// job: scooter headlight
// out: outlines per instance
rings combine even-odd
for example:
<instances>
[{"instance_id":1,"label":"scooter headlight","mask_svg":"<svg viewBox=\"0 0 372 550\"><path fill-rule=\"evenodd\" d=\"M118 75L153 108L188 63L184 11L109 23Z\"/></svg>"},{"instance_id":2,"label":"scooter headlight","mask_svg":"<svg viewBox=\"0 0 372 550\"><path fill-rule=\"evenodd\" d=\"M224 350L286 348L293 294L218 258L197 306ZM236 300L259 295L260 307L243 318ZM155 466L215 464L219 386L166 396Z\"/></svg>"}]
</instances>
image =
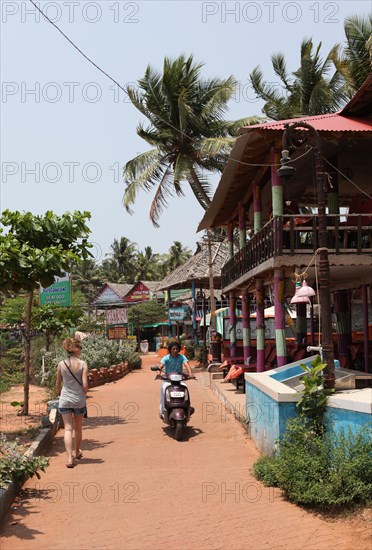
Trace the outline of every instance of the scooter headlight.
<instances>
[{"instance_id":1,"label":"scooter headlight","mask_svg":"<svg viewBox=\"0 0 372 550\"><path fill-rule=\"evenodd\" d=\"M169 377L170 380L173 381L181 381L183 379L182 374L170 374Z\"/></svg>"}]
</instances>

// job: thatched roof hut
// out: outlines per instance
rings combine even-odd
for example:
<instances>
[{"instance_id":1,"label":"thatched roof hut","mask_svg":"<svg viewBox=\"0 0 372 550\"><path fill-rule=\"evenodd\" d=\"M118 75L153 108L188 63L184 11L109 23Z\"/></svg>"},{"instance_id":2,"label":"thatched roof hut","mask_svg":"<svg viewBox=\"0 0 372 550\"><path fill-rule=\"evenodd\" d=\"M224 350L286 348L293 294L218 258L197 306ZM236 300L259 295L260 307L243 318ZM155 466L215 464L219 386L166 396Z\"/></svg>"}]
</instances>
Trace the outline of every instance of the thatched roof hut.
<instances>
[{"instance_id":1,"label":"thatched roof hut","mask_svg":"<svg viewBox=\"0 0 372 550\"><path fill-rule=\"evenodd\" d=\"M159 290L163 290L181 288L191 288L193 280L197 288L209 289L209 247L208 242L198 243L198 248L195 254L181 266L176 269L169 275L163 279L159 285ZM227 260L228 252L228 246L227 242L210 242L211 254L211 259L214 283L215 288L221 288L221 269Z\"/></svg>"}]
</instances>

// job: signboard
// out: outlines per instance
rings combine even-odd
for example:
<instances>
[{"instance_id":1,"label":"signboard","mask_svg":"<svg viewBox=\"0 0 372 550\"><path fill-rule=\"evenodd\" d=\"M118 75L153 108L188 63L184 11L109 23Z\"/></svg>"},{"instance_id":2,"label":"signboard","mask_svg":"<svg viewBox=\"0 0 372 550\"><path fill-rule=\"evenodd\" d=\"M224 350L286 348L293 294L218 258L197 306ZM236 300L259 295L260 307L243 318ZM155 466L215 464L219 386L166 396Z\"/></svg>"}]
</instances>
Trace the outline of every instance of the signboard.
<instances>
[{"instance_id":1,"label":"signboard","mask_svg":"<svg viewBox=\"0 0 372 550\"><path fill-rule=\"evenodd\" d=\"M112 328L108 328L108 338L111 339L125 339L127 335L127 331L126 327L110 327Z\"/></svg>"},{"instance_id":2,"label":"signboard","mask_svg":"<svg viewBox=\"0 0 372 550\"><path fill-rule=\"evenodd\" d=\"M180 307L178 308L169 308L169 320L172 321L182 321L188 317L189 309L189 308L184 307Z\"/></svg>"},{"instance_id":3,"label":"signboard","mask_svg":"<svg viewBox=\"0 0 372 550\"><path fill-rule=\"evenodd\" d=\"M46 288L40 287L40 305L42 306L48 304L54 304L65 307L71 305L71 289L69 276L66 272L62 277L55 277L55 283L50 286Z\"/></svg>"},{"instance_id":4,"label":"signboard","mask_svg":"<svg viewBox=\"0 0 372 550\"><path fill-rule=\"evenodd\" d=\"M128 322L127 313L127 309L125 308L120 308L116 309L106 310L106 321L108 325L122 325L127 323Z\"/></svg>"},{"instance_id":5,"label":"signboard","mask_svg":"<svg viewBox=\"0 0 372 550\"><path fill-rule=\"evenodd\" d=\"M143 284L142 283L138 283L134 288L132 292L125 297L125 301L128 302L132 302L145 301L150 299L151 298L151 294L149 289Z\"/></svg>"}]
</instances>

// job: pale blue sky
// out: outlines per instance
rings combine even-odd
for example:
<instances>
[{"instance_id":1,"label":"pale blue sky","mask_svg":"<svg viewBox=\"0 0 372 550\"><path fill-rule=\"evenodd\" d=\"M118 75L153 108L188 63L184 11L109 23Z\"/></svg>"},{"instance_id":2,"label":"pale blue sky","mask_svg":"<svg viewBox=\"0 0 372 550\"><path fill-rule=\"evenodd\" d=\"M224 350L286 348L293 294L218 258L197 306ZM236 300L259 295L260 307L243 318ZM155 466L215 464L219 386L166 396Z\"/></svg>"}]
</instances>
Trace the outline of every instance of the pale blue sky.
<instances>
[{"instance_id":1,"label":"pale blue sky","mask_svg":"<svg viewBox=\"0 0 372 550\"><path fill-rule=\"evenodd\" d=\"M137 243L141 249L150 244L154 252L165 253L176 239L193 249L198 238L195 230L204 213L185 185L186 198L173 198L168 210L162 216L159 229L153 228L148 215L152 195L141 193L134 207L135 215L129 216L121 205L124 185L120 174L125 162L147 148L135 131L141 116L118 88L78 53L53 26L43 20L35 21L32 4L28 0L14 1L1 0L1 78L2 82L1 123L1 210L7 208L43 213L49 208L58 213L74 209L91 211L92 241L97 242L96 259L108 252L113 239L124 236ZM304 37L313 37L315 44L322 40L325 55L336 42L344 42L343 22L346 15L368 13L371 9L371 1L226 2L174 1L48 1L40 0L39 4L65 33L92 59L121 84L133 83L142 76L148 63L161 69L163 58L193 53L196 60L205 63L203 74L207 77L234 75L241 84L241 92L230 105L229 119L261 114L262 103L256 100L247 83L248 73L259 63L266 77L275 81L270 62L270 55L280 51L285 54L290 71L298 68L300 43Z\"/></svg>"}]
</instances>

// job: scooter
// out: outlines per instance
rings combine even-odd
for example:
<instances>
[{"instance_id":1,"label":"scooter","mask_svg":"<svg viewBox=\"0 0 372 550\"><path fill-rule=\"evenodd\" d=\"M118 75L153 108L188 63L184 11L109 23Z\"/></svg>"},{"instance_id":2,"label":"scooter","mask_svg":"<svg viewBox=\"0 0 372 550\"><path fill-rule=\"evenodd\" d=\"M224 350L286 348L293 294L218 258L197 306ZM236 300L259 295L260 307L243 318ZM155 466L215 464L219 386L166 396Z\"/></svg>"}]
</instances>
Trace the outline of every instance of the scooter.
<instances>
[{"instance_id":1,"label":"scooter","mask_svg":"<svg viewBox=\"0 0 372 550\"><path fill-rule=\"evenodd\" d=\"M195 410L194 408L190 406L190 395L186 384L181 382L190 379L189 375L182 373L170 373L166 374L158 375L154 379L160 379L164 382L168 382L170 384L165 388L164 411L162 417L163 421L175 429L175 437L177 441L181 440L185 426L186 426ZM159 367L155 365L150 367L152 371L160 371Z\"/></svg>"}]
</instances>

